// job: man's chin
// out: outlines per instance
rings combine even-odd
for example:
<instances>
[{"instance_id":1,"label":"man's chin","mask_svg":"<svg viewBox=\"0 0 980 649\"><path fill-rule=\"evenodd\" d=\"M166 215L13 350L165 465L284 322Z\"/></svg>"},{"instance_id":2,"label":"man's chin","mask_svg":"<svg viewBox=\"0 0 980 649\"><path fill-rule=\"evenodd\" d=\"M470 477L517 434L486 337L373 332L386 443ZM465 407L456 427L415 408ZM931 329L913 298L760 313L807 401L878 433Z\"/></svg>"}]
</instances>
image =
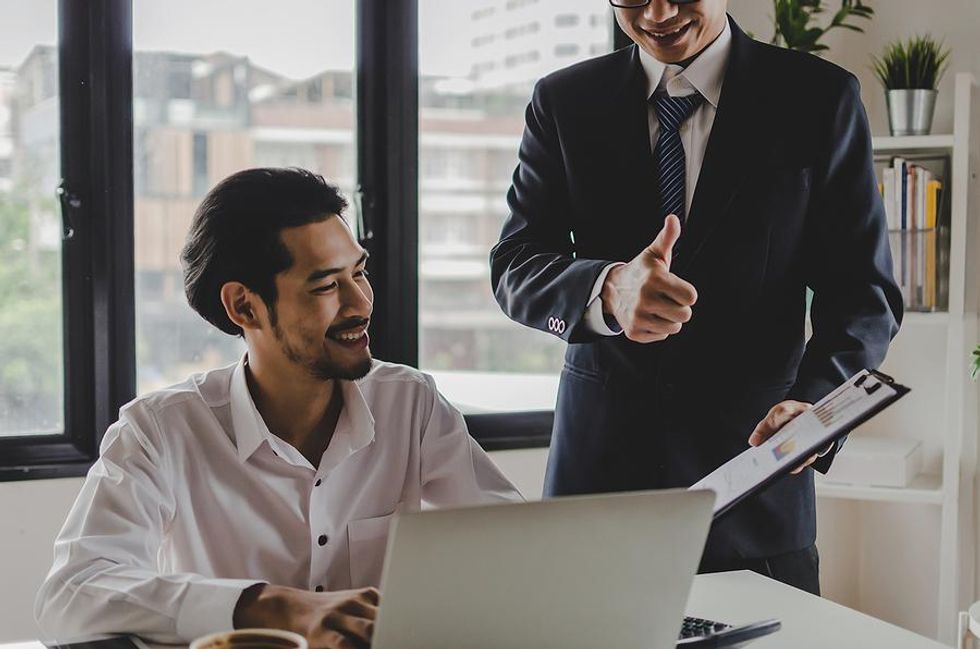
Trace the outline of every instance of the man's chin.
<instances>
[{"instance_id":1,"label":"man's chin","mask_svg":"<svg viewBox=\"0 0 980 649\"><path fill-rule=\"evenodd\" d=\"M373 360L369 353L364 358L352 363L341 364L333 362L323 362L319 363L314 367L313 372L316 377L325 380L337 379L344 380L357 380L362 378L370 372L373 364Z\"/></svg>"},{"instance_id":2,"label":"man's chin","mask_svg":"<svg viewBox=\"0 0 980 649\"><path fill-rule=\"evenodd\" d=\"M366 376L370 371L373 365L373 358L369 355L360 362L350 367L348 372L345 375L337 377L346 380L357 380Z\"/></svg>"}]
</instances>

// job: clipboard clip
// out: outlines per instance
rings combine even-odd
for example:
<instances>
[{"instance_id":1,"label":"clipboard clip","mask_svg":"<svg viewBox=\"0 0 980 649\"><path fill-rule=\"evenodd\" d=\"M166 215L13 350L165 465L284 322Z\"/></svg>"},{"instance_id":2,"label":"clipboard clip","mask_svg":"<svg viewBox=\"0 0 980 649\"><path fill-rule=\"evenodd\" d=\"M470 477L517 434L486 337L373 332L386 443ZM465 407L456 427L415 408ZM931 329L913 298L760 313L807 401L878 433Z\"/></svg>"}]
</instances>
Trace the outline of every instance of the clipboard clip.
<instances>
[{"instance_id":1,"label":"clipboard clip","mask_svg":"<svg viewBox=\"0 0 980 649\"><path fill-rule=\"evenodd\" d=\"M868 374L863 375L856 380L854 384L857 387L864 387L865 392L870 395L880 388L883 383L891 385L894 384L894 379L890 376L883 373L877 370L872 369L867 370ZM875 383L865 386L866 381L869 377L873 377L878 380Z\"/></svg>"}]
</instances>

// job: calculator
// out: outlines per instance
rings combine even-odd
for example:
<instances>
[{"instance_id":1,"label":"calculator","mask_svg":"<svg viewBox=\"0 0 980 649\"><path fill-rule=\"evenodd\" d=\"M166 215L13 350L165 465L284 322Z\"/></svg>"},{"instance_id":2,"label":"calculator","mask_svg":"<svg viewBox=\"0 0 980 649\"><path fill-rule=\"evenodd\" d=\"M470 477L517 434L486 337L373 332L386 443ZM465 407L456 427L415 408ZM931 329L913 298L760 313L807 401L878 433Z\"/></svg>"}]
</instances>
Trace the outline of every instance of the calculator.
<instances>
[{"instance_id":1,"label":"calculator","mask_svg":"<svg viewBox=\"0 0 980 649\"><path fill-rule=\"evenodd\" d=\"M736 626L716 621L693 617L685 617L682 626L677 644L678 649L714 649L719 648L736 649L755 639L778 631L781 627L779 620L771 619L740 626Z\"/></svg>"}]
</instances>

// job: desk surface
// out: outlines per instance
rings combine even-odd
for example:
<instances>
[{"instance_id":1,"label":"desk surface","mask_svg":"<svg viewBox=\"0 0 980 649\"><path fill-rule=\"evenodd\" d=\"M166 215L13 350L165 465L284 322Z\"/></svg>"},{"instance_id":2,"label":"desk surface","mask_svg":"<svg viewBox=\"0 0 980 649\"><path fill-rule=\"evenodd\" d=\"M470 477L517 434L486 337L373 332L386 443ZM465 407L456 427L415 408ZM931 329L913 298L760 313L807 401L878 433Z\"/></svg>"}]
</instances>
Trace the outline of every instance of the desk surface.
<instances>
[{"instance_id":1,"label":"desk surface","mask_svg":"<svg viewBox=\"0 0 980 649\"><path fill-rule=\"evenodd\" d=\"M697 576L695 580L688 606L688 615L718 620L732 624L743 624L769 618L778 618L782 623L781 631L747 645L752 649L827 649L866 649L870 647L886 647L890 649L949 649L948 646L827 600L746 571Z\"/></svg>"},{"instance_id":2,"label":"desk surface","mask_svg":"<svg viewBox=\"0 0 980 649\"><path fill-rule=\"evenodd\" d=\"M782 629L773 635L757 640L747 646L751 649L866 649L870 647L886 647L890 649L950 649L945 645L845 607L747 571L696 576L689 601L687 614L737 624L743 624L770 618L781 619ZM134 645L126 641L112 640L78 645L61 645L58 649L132 649ZM46 649L39 641L0 645L0 649ZM155 649L167 646L136 642L137 649Z\"/></svg>"}]
</instances>

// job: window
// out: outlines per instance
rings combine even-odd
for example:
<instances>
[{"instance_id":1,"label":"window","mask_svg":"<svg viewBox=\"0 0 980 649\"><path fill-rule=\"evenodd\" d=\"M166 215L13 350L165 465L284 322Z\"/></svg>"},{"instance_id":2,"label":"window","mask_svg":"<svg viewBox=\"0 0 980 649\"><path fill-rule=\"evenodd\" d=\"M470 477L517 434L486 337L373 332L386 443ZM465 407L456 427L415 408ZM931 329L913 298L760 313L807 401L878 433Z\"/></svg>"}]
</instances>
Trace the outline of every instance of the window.
<instances>
[{"instance_id":1,"label":"window","mask_svg":"<svg viewBox=\"0 0 980 649\"><path fill-rule=\"evenodd\" d=\"M509 68L516 67L527 63L531 63L540 60L540 54L537 50L514 55L506 56L504 60L504 65Z\"/></svg>"},{"instance_id":2,"label":"window","mask_svg":"<svg viewBox=\"0 0 980 649\"><path fill-rule=\"evenodd\" d=\"M217 181L238 170L256 166L301 166L322 173L350 197L354 188L354 106L351 100L354 52L354 1L322 3L311 0L289 0L274 7L260 0L236 3L235 13L229 14L224 3L202 3L191 0L151 0L134 3L134 123L141 137L134 141L134 159L149 161L135 195L135 263L138 393L183 380L189 373L235 362L245 348L241 340L218 331L190 309L184 296L178 256L198 201ZM174 79L187 77L189 92L174 93ZM219 23L225 26L218 32L206 26Z\"/></svg>"},{"instance_id":3,"label":"window","mask_svg":"<svg viewBox=\"0 0 980 649\"><path fill-rule=\"evenodd\" d=\"M203 132L197 132L193 134L193 152L192 156L193 178L193 194L195 197L204 195L207 191L209 187L208 168L208 134Z\"/></svg>"},{"instance_id":4,"label":"window","mask_svg":"<svg viewBox=\"0 0 980 649\"><path fill-rule=\"evenodd\" d=\"M61 173L61 141L58 117L60 100L57 38L56 3L48 0L29 7L1 1L0 45L0 437L62 434L64 430L64 390L61 214L55 192Z\"/></svg>"},{"instance_id":5,"label":"window","mask_svg":"<svg viewBox=\"0 0 980 649\"><path fill-rule=\"evenodd\" d=\"M111 119L120 104L128 105L127 92L117 92L119 79L128 78L128 68L118 64L125 45L119 34L89 29L97 10L105 24L125 24L128 9L122 2L80 3L52 0L27 4L0 0L0 145L0 157L11 162L0 183L0 480L81 474L91 465L101 436L125 398L132 395L127 352L132 350L131 289L128 285L131 254L126 180L133 169L128 147L133 134L126 120Z\"/></svg>"},{"instance_id":6,"label":"window","mask_svg":"<svg viewBox=\"0 0 980 649\"><path fill-rule=\"evenodd\" d=\"M575 14L561 14L555 17L555 25L558 27L569 27L579 25L579 16Z\"/></svg>"},{"instance_id":7,"label":"window","mask_svg":"<svg viewBox=\"0 0 980 649\"><path fill-rule=\"evenodd\" d=\"M577 56L581 48L576 44L560 44L555 47L555 56L561 57Z\"/></svg>"},{"instance_id":8,"label":"window","mask_svg":"<svg viewBox=\"0 0 980 649\"><path fill-rule=\"evenodd\" d=\"M505 38L510 39L536 33L540 30L540 23L536 22L530 23L511 28L506 29L504 33Z\"/></svg>"},{"instance_id":9,"label":"window","mask_svg":"<svg viewBox=\"0 0 980 649\"><path fill-rule=\"evenodd\" d=\"M417 4L374 0L289 0L274 7L260 1L220 2L107 0L98 2L0 0L0 224L0 480L83 475L95 458L102 434L134 395L184 379L191 372L238 360L244 346L206 324L185 303L178 254L202 193L229 174L244 167L297 165L322 172L352 198L349 218L371 252L376 301L371 343L378 358L417 365L436 374L444 391L462 406L515 411L551 407L564 345L553 337L518 326L505 318L490 295L487 255L508 212L504 198L513 172L529 94L536 78L577 59L555 56L553 43L514 38L509 50L502 34L533 34L556 18L555 6L530 0L487 0L480 5L422 0ZM587 12L593 0L562 2L562 12ZM473 40L490 32L502 36L477 54ZM502 442L517 445L547 441L546 435ZM601 39L589 37L590 49L602 46Z\"/></svg>"},{"instance_id":10,"label":"window","mask_svg":"<svg viewBox=\"0 0 980 649\"><path fill-rule=\"evenodd\" d=\"M541 23L575 24L579 15L568 13L569 9L589 14L595 9L593 0L533 4L509 0L505 8L525 11L503 14L498 21L511 49L499 52L501 67L486 67L487 53L470 48L448 52L437 47L438 35L450 29L475 30L472 21L455 16L445 2L420 0L420 84L427 92L420 92L419 293L419 366L435 375L443 392L462 406L484 409L552 409L565 344L552 336L517 325L504 316L492 295L487 258L507 214L505 197L517 160L517 151L524 124L524 113L534 81L546 73L574 62L580 54L576 45L527 49L527 40L516 37L537 32ZM452 103L467 99L466 109L446 109L453 89Z\"/></svg>"}]
</instances>

